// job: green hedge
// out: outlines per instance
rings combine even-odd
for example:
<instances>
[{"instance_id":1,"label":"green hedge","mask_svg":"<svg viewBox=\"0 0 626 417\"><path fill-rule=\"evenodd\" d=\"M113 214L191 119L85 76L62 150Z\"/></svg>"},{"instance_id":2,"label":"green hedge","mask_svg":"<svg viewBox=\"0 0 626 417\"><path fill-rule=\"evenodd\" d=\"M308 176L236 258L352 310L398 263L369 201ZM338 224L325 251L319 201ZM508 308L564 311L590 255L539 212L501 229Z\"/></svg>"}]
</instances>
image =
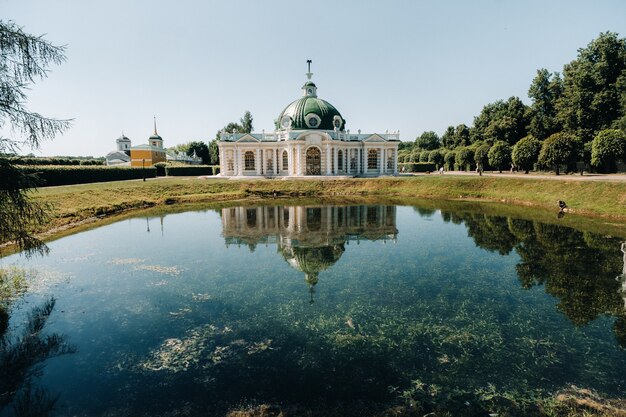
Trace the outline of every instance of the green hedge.
<instances>
[{"instance_id":1,"label":"green hedge","mask_svg":"<svg viewBox=\"0 0 626 417\"><path fill-rule=\"evenodd\" d=\"M166 176L166 167L169 166L168 163L164 162L158 162L153 165L156 169L156 175L159 176Z\"/></svg>"},{"instance_id":2,"label":"green hedge","mask_svg":"<svg viewBox=\"0 0 626 417\"><path fill-rule=\"evenodd\" d=\"M36 165L38 166L42 165L67 166L90 165L105 165L105 159L79 158L54 158L44 157L40 158L34 157L21 157L12 157L8 158L14 165L25 165L29 166Z\"/></svg>"},{"instance_id":3,"label":"green hedge","mask_svg":"<svg viewBox=\"0 0 626 417\"><path fill-rule=\"evenodd\" d=\"M427 162L415 162L411 163L398 163L399 172L403 172L402 168L404 168L404 172L432 172L436 171L436 167L435 163Z\"/></svg>"},{"instance_id":4,"label":"green hedge","mask_svg":"<svg viewBox=\"0 0 626 417\"><path fill-rule=\"evenodd\" d=\"M120 167L96 166L24 166L20 168L27 173L37 174L41 182L40 186L53 186L112 181L118 181L144 178L144 173L146 178L156 178L156 169L152 167L142 168Z\"/></svg>"},{"instance_id":5,"label":"green hedge","mask_svg":"<svg viewBox=\"0 0 626 417\"><path fill-rule=\"evenodd\" d=\"M165 166L165 172L167 176L191 176L212 175L213 171L212 167L207 165L192 165L188 166Z\"/></svg>"}]
</instances>

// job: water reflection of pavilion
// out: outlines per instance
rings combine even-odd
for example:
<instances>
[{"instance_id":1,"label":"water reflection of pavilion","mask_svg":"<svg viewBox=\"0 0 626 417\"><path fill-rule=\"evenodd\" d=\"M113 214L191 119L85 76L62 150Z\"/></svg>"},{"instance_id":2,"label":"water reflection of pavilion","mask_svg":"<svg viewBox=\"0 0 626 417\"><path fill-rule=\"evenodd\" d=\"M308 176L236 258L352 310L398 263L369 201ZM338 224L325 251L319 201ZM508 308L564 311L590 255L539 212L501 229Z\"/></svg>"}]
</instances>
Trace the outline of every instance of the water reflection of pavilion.
<instances>
[{"instance_id":1,"label":"water reflection of pavilion","mask_svg":"<svg viewBox=\"0 0 626 417\"><path fill-rule=\"evenodd\" d=\"M248 245L253 250L257 244L276 244L279 252L292 267L304 273L306 281L309 285L312 293L320 272L329 268L339 260L345 250L345 245L352 241L360 242L362 240L387 242L396 240L398 231L396 227L396 206L284 206L234 207L222 209L223 234L226 244Z\"/></svg>"}]
</instances>

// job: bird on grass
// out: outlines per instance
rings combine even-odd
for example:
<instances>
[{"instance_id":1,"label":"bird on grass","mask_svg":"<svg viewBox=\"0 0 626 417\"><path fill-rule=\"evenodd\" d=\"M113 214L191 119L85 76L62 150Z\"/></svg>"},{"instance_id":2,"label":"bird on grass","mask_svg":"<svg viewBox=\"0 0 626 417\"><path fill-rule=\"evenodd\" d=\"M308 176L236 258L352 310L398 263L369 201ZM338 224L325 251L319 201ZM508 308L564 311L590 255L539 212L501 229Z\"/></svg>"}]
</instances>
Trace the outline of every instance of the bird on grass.
<instances>
[{"instance_id":1,"label":"bird on grass","mask_svg":"<svg viewBox=\"0 0 626 417\"><path fill-rule=\"evenodd\" d=\"M558 200L558 205L560 209L561 212L563 212L567 207L566 203L563 201L562 200Z\"/></svg>"}]
</instances>

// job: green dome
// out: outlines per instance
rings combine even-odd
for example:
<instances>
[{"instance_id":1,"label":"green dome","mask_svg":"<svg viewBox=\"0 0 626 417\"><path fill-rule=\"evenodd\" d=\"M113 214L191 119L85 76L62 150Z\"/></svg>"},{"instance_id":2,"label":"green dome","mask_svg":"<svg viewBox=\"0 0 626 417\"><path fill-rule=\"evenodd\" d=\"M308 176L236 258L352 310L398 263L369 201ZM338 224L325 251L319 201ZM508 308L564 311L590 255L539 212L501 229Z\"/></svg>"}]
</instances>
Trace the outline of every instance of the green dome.
<instances>
[{"instance_id":1,"label":"green dome","mask_svg":"<svg viewBox=\"0 0 626 417\"><path fill-rule=\"evenodd\" d=\"M338 120L339 130L343 131L345 127L345 121L337 109L332 105L326 101L312 96L305 96L289 104L280 114L276 122L276 129L286 128L283 119L287 116L291 118L290 129L310 129L335 130L334 121ZM315 115L320 119L314 124L309 124L305 123L312 117L309 115Z\"/></svg>"}]
</instances>

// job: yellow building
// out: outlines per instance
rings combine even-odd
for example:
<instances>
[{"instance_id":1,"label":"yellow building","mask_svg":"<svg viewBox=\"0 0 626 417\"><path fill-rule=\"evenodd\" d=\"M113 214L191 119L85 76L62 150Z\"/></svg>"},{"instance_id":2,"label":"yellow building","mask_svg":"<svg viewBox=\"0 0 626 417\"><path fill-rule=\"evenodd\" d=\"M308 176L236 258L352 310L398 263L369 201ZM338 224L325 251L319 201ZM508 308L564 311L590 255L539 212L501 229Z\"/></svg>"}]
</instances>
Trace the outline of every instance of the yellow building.
<instances>
[{"instance_id":1,"label":"yellow building","mask_svg":"<svg viewBox=\"0 0 626 417\"><path fill-rule=\"evenodd\" d=\"M149 138L148 144L134 146L130 148L130 152L131 166L134 167L151 166L159 162L166 162L166 151L163 147L163 139L158 135L156 125L156 119L154 122L154 133Z\"/></svg>"}]
</instances>

